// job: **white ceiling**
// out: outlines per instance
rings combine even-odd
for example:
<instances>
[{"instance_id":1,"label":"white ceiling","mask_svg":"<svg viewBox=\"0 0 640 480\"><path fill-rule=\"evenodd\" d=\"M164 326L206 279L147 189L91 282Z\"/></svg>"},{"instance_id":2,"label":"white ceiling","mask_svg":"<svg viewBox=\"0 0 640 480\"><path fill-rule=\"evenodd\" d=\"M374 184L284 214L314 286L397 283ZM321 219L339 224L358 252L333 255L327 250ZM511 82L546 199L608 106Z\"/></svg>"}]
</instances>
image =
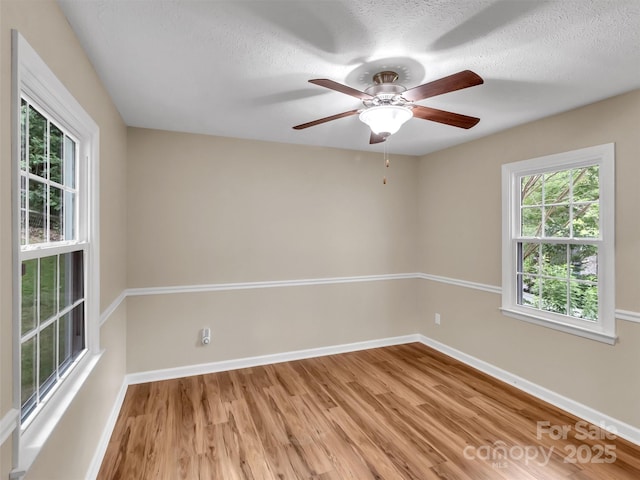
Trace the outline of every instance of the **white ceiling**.
<instances>
[{"instance_id":1,"label":"white ceiling","mask_svg":"<svg viewBox=\"0 0 640 480\"><path fill-rule=\"evenodd\" d=\"M108 0L58 0L126 123L132 126L311 145L380 151L383 145L369 146L369 129L354 116L295 132L291 126L363 106L358 99L308 83L307 79L328 78L362 90L370 84L370 75L382 69L398 69L404 85L409 88L469 68L484 78L486 84L421 101L425 105L482 118L477 126L468 131L413 118L387 141L389 152L420 155L478 138L512 126L640 88L640 0L264 0L260 1Z\"/></svg>"}]
</instances>

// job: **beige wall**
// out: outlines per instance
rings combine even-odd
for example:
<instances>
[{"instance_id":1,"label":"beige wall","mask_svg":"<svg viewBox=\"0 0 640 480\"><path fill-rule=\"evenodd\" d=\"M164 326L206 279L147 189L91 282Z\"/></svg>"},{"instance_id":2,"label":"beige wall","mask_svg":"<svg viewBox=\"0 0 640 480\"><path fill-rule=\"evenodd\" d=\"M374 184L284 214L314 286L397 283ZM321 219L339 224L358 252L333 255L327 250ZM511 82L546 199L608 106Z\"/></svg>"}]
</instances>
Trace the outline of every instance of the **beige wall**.
<instances>
[{"instance_id":1,"label":"beige wall","mask_svg":"<svg viewBox=\"0 0 640 480\"><path fill-rule=\"evenodd\" d=\"M129 287L151 287L353 276L411 272L415 264L417 173L417 158L392 155L390 168L385 170L382 155L324 148L315 148L130 128L128 140L129 222ZM415 333L417 314L413 280L247 290L226 292L134 297L129 299L128 348L128 370L132 372L339 344L411 333ZM198 331L204 326L212 327L213 343L207 348L198 347ZM384 174L390 178L386 186L381 182Z\"/></svg>"},{"instance_id":2,"label":"beige wall","mask_svg":"<svg viewBox=\"0 0 640 480\"><path fill-rule=\"evenodd\" d=\"M309 147L130 128L128 137L129 227L129 287L142 287L346 276L406 272L415 267L417 161L414 157L392 156L390 168L384 169L382 155L334 149ZM389 184L382 185L383 174L389 175Z\"/></svg>"},{"instance_id":3,"label":"beige wall","mask_svg":"<svg viewBox=\"0 0 640 480\"><path fill-rule=\"evenodd\" d=\"M419 214L419 271L492 285L501 286L501 164L611 142L616 143L616 308L638 312L640 308L640 223L638 219L640 192L637 183L640 178L640 138L637 133L640 122L640 90L522 126L504 132L424 157L420 161ZM423 317L432 320L436 311L442 315L442 324L436 327L433 320L424 323L423 334L635 426L640 428L640 380L635 372L640 362L640 324L618 320L619 344L611 346L523 322L499 314L500 295L426 281L420 286Z\"/></svg>"},{"instance_id":4,"label":"beige wall","mask_svg":"<svg viewBox=\"0 0 640 480\"><path fill-rule=\"evenodd\" d=\"M126 288L126 212L126 128L58 6L54 1L21 1L1 0L0 5L0 106L0 311L0 370L2 389L0 393L0 417L11 408L12 363L11 358L12 319L11 300L12 296L11 277L11 145L10 110L11 94L11 28L19 30L26 39L96 122L100 128L101 246L101 301L103 310ZM54 432L52 438L65 439L64 445L51 439L44 447L34 466L41 474L28 478L72 478L64 472L79 472L86 468L97 443L97 438L113 404L125 371L125 321L121 318L101 329L105 339L104 345L108 350ZM0 478L6 478L11 466L8 461L11 440L2 445ZM123 307L116 315L122 316L126 311Z\"/></svg>"},{"instance_id":5,"label":"beige wall","mask_svg":"<svg viewBox=\"0 0 640 480\"><path fill-rule=\"evenodd\" d=\"M412 334L417 333L417 279L329 285L303 286L205 293L194 293L133 297L128 300L128 329L127 364L129 372L136 372L244 358ZM200 344L199 331L206 326L212 329L212 343L205 347Z\"/></svg>"}]
</instances>

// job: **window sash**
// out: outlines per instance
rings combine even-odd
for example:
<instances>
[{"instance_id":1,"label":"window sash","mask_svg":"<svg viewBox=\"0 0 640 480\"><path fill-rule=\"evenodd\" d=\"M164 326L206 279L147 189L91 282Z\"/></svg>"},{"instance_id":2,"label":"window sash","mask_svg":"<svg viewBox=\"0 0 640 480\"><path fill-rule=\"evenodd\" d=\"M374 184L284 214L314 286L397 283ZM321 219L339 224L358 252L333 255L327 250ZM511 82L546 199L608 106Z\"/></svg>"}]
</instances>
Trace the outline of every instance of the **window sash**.
<instances>
[{"instance_id":1,"label":"window sash","mask_svg":"<svg viewBox=\"0 0 640 480\"><path fill-rule=\"evenodd\" d=\"M580 324L583 322L598 323L601 316L599 304L595 318L573 315L574 305L572 301L578 293L571 290L581 287L597 287L598 303L603 294L603 288L599 273L596 273L596 281L579 277L573 269L571 246L592 246L596 248L596 269L600 258L599 251L600 242L594 241L577 244L571 240L551 243L547 242L543 239L520 241L516 239L513 243L512 247L516 254L515 269L515 305L529 309L535 312L551 313L565 317ZM525 269L522 249L524 244L531 244L540 246L551 245L555 246L559 245L566 246L565 261L565 274L561 276L555 276L544 272L545 266L542 262L542 250L538 251L537 271L533 272ZM552 282L559 282L566 285L566 296L564 304L566 314L543 307L544 293L544 287ZM525 297L523 283L527 278L538 282L538 292L532 294L538 297L539 306L525 303Z\"/></svg>"},{"instance_id":2,"label":"window sash","mask_svg":"<svg viewBox=\"0 0 640 480\"><path fill-rule=\"evenodd\" d=\"M59 246L26 252L30 255L21 255L21 263L36 260L34 292L32 294L35 308L34 325L25 332L23 326L23 275L20 281L20 339L21 391L21 421L25 422L37 411L40 404L46 401L48 395L53 394L53 387L64 378L74 362L87 348L86 331L87 310L86 259L88 244ZM42 319L42 260L55 258L55 277L52 295L53 313ZM41 357L43 352L42 333L53 327L53 356L51 373L43 384L42 362ZM24 348L32 348L35 352L30 355L31 365L29 375L30 385L24 384L25 366ZM66 322L66 333L65 352L70 352L61 359L61 342L60 331L62 323ZM62 269L61 265L65 260L65 255L79 253L80 264L69 263ZM23 398L25 386L27 391L33 390L27 399ZM74 262L74 257L69 255L67 262ZM65 302L60 301L64 292Z\"/></svg>"},{"instance_id":3,"label":"window sash","mask_svg":"<svg viewBox=\"0 0 640 480\"><path fill-rule=\"evenodd\" d=\"M80 148L80 142L70 131L58 124L57 120L22 91L20 99L21 124L20 133L20 208L21 212L20 227L21 249L26 246L56 243L61 240L52 240L52 225L51 212L52 192L59 191L61 206L61 234L64 242L83 240L79 227L81 223L80 210L81 201L79 188L83 163L78 161ZM46 123L43 142L44 175L35 174L31 168L31 141L30 110L38 113ZM61 145L59 181L52 179L51 156L51 126L61 133ZM43 216L44 241L39 242L30 242L31 216L37 213ZM41 212L31 209L31 184L41 185L44 190L44 207Z\"/></svg>"}]
</instances>

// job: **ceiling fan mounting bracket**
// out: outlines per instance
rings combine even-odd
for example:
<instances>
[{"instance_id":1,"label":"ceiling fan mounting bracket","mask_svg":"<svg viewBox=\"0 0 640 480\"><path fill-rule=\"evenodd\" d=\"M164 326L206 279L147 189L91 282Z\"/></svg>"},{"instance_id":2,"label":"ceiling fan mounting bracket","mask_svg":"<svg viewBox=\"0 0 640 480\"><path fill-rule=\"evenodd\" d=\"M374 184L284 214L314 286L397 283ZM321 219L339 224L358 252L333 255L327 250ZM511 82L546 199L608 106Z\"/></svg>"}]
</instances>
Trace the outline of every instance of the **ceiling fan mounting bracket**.
<instances>
[{"instance_id":1,"label":"ceiling fan mounting bracket","mask_svg":"<svg viewBox=\"0 0 640 480\"><path fill-rule=\"evenodd\" d=\"M392 71L386 70L388 71L377 72L373 77L373 81L375 85L393 83L397 81L399 77L398 73Z\"/></svg>"},{"instance_id":2,"label":"ceiling fan mounting bracket","mask_svg":"<svg viewBox=\"0 0 640 480\"><path fill-rule=\"evenodd\" d=\"M407 89L402 85L395 83L399 78L397 73L392 71L381 71L372 76L373 84L364 91L374 99L362 99L365 106L388 104L403 104L407 102L400 97Z\"/></svg>"}]
</instances>

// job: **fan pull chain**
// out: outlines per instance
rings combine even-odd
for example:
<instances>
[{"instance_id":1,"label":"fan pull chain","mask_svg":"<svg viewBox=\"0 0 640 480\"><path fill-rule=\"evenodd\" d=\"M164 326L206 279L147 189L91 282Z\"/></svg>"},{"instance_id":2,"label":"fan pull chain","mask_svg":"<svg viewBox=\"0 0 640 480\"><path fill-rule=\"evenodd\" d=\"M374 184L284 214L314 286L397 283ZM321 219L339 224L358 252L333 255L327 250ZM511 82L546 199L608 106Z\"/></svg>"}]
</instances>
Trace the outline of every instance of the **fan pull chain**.
<instances>
[{"instance_id":1,"label":"fan pull chain","mask_svg":"<svg viewBox=\"0 0 640 480\"><path fill-rule=\"evenodd\" d=\"M387 167L388 169L390 164L389 157L387 150L387 146L386 141L383 146L384 150L383 157L386 169ZM383 185L387 185L387 180L386 176L387 175L383 176Z\"/></svg>"}]
</instances>

